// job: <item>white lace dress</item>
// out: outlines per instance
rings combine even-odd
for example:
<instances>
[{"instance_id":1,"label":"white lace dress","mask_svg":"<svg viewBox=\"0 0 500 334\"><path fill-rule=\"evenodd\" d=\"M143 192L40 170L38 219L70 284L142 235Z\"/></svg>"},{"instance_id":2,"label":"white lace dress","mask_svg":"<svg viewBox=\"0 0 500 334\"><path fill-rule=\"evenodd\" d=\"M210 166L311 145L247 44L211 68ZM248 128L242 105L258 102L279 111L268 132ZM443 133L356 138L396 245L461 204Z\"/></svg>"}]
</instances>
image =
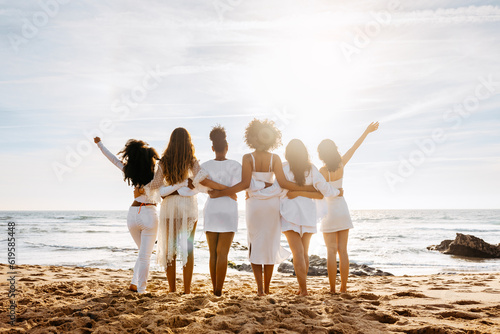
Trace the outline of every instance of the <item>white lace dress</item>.
<instances>
[{"instance_id":1,"label":"white lace dress","mask_svg":"<svg viewBox=\"0 0 500 334\"><path fill-rule=\"evenodd\" d=\"M198 220L198 216L197 191L192 190L187 187L182 187L177 190L178 194L165 197L161 203L159 224L158 231L157 256L157 263L164 267L171 263L176 259L180 260L184 267L187 263L188 251L188 240L195 224ZM166 184L161 164L159 164L153 180L150 185L146 189L146 195L155 192L159 196L164 188L169 185ZM188 178L196 179L196 177L203 177L202 175L198 175L200 171L199 161L195 161L192 169L190 170Z\"/></svg>"}]
</instances>

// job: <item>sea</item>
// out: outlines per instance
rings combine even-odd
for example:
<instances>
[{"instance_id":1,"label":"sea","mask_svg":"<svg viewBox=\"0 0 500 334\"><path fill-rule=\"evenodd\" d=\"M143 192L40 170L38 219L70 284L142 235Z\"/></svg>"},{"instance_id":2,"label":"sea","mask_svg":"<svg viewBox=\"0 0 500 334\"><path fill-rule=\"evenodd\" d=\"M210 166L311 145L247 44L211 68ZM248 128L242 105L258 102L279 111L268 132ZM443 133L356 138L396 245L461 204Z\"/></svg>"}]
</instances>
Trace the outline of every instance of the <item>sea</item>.
<instances>
[{"instance_id":1,"label":"sea","mask_svg":"<svg viewBox=\"0 0 500 334\"><path fill-rule=\"evenodd\" d=\"M500 244L500 210L351 210L354 228L350 230L348 249L351 262L368 265L396 275L418 275L443 273L500 272L500 259L481 259L457 257L427 250L428 246L438 244L443 240L455 238L456 233L471 234L493 244ZM71 266L119 269L132 269L137 256L137 248L128 231L126 222L127 210L122 211L0 211L0 263L7 263L8 257L7 249L8 227L15 224L15 264ZM239 230L235 236L234 243L228 259L236 264L248 263L248 257L245 218L245 211L239 211ZM209 254L205 236L203 232L203 215L200 209L200 218L195 238L195 273L208 273L208 264ZM310 255L315 254L326 258L326 249L322 234L318 233L313 236L310 247ZM151 259L151 270L162 270L156 263L156 250ZM286 238L282 235L281 242L283 247L288 248Z\"/></svg>"}]
</instances>

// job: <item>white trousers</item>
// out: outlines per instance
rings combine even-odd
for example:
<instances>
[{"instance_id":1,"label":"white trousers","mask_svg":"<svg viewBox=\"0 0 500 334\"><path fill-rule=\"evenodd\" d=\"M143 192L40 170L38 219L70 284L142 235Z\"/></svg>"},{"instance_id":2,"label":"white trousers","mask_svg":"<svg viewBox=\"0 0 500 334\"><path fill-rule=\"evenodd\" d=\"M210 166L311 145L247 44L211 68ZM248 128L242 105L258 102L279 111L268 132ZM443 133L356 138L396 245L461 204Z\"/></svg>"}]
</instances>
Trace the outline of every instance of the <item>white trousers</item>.
<instances>
[{"instance_id":1,"label":"white trousers","mask_svg":"<svg viewBox=\"0 0 500 334\"><path fill-rule=\"evenodd\" d=\"M153 250L157 235L158 223L158 218L157 211L155 206L143 206L141 207L130 207L128 214L127 221L128 228L131 235L138 247L139 251L137 260L134 267L133 276L131 283L137 286L138 293L142 293L146 292L147 281L149 272L151 254Z\"/></svg>"}]
</instances>

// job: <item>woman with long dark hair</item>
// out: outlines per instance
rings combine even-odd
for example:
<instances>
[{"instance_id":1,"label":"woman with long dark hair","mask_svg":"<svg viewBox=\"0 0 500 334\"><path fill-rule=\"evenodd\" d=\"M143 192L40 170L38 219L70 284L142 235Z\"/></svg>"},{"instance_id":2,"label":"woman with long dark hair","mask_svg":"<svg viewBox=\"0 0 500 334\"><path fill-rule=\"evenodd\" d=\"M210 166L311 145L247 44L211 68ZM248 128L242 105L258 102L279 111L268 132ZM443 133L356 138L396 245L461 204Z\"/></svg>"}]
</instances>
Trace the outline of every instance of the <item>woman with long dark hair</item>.
<instances>
[{"instance_id":1,"label":"woman with long dark hair","mask_svg":"<svg viewBox=\"0 0 500 334\"><path fill-rule=\"evenodd\" d=\"M236 194L231 196L216 198L209 198L206 203L204 210L204 231L205 231L210 254L210 272L214 294L218 296L222 295L222 290L227 271L228 259L228 255L235 232L238 230L238 208ZM196 178L195 185L199 183L203 186L213 189L223 190L240 182L241 178L241 164L234 160L227 159L228 146L225 129L219 125L212 129L209 136L212 143L212 149L215 154L215 159L207 161L201 165L201 170L207 173L199 173L201 176ZM206 178L202 180L202 176Z\"/></svg>"},{"instance_id":2,"label":"woman with long dark hair","mask_svg":"<svg viewBox=\"0 0 500 334\"><path fill-rule=\"evenodd\" d=\"M246 215L249 249L249 256L257 285L257 292L259 296L269 294L270 283L275 263L279 264L289 256L289 252L282 248L280 244L281 231L280 216L280 201L281 187L292 190L315 191L313 186L300 186L287 180L284 175L281 160L278 156L270 152L281 145L281 133L273 121L253 119L247 127L245 133L246 144L255 151L242 157L242 165L241 182L225 190L213 190L209 192L211 198L229 196L243 190L248 189L248 198L246 202ZM273 185L275 176L279 184Z\"/></svg>"},{"instance_id":3,"label":"woman with long dark hair","mask_svg":"<svg viewBox=\"0 0 500 334\"><path fill-rule=\"evenodd\" d=\"M352 222L347 204L344 197L329 197L325 199L327 207L326 216L321 219L321 228L327 249L327 267L331 293L336 293L337 259L336 261L337 252L339 255L339 264L341 281L340 292L343 293L347 291L347 284L349 272L349 260L347 248L349 229L353 228ZM326 139L321 142L318 147L319 158L323 161L324 165L320 170L321 173L325 178L333 187L342 188L343 184L344 169L346 165L369 134L377 130L379 126L379 122L373 122L367 128L363 134L347 152L342 157L335 143L331 139Z\"/></svg>"},{"instance_id":4,"label":"woman with long dark hair","mask_svg":"<svg viewBox=\"0 0 500 334\"><path fill-rule=\"evenodd\" d=\"M157 262L165 268L170 292L176 292L176 259L180 257L183 267L184 293L189 294L194 266L194 257L193 250L194 236L198 219L198 209L196 192L187 187L182 187L169 194L162 193L163 199L160 210L160 216L158 234L158 241ZM195 178L200 170L200 166L195 156L195 151L189 132L183 128L176 128L172 133L167 147L163 154L151 185L145 188L146 193L158 189L162 190L165 185L170 186L187 183L189 179Z\"/></svg>"},{"instance_id":5,"label":"woman with long dark hair","mask_svg":"<svg viewBox=\"0 0 500 334\"><path fill-rule=\"evenodd\" d=\"M158 218L156 210L156 201L153 196L141 195L134 200L129 210L127 218L127 225L131 235L139 249L138 257L133 272L133 277L129 289L141 293L145 294L150 263L150 259L157 235ZM103 144L100 138L97 136L94 140L104 155L117 167L123 172L125 181L130 185L137 187L142 187L147 185L153 178L155 170L155 165L159 157L154 148L150 147L143 141L131 139L119 153L121 160L112 154Z\"/></svg>"},{"instance_id":6,"label":"woman with long dark hair","mask_svg":"<svg viewBox=\"0 0 500 334\"><path fill-rule=\"evenodd\" d=\"M304 296L308 296L306 281L309 264L309 257L308 253L310 241L313 234L317 232L316 204L312 199L321 199L328 196L334 197L340 195L341 191L329 185L317 169L310 161L307 149L303 142L297 139L292 139L286 148L285 157L287 162L283 164L283 172L287 179L292 182L296 182L298 186L312 185L318 191L310 192L290 191L286 195L282 196L280 209L281 217L281 229L287 239L293 255L293 263L296 275L299 285L298 295Z\"/></svg>"}]
</instances>

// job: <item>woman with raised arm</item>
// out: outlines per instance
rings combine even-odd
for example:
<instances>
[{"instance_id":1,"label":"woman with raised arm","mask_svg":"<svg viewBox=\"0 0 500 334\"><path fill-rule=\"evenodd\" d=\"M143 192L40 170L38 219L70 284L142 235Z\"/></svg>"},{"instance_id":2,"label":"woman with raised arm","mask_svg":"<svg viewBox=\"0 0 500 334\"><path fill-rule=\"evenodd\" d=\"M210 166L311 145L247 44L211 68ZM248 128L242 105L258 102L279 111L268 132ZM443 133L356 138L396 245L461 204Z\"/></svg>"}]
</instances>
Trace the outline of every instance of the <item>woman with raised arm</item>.
<instances>
[{"instance_id":1,"label":"woman with raised arm","mask_svg":"<svg viewBox=\"0 0 500 334\"><path fill-rule=\"evenodd\" d=\"M327 267L329 278L331 293L336 293L336 288L337 264L336 257L337 253L339 254L341 285L340 292L344 294L347 290L347 283L349 272L349 261L347 248L349 229L353 228L352 222L347 204L344 197L329 197L325 199L327 207L326 210L326 216L321 219L321 230L323 233L327 250ZM367 128L363 134L345 154L341 156L336 145L332 140L326 139L321 142L318 147L319 158L323 161L324 165L320 170L321 173L330 184L334 187L339 188L343 188L343 181L344 169L346 165L366 138L368 134L377 130L379 126L379 122L373 122Z\"/></svg>"},{"instance_id":2,"label":"woman with raised arm","mask_svg":"<svg viewBox=\"0 0 500 334\"><path fill-rule=\"evenodd\" d=\"M228 260L228 255L233 238L238 229L238 208L236 194L230 196L217 198L209 198L205 204L204 213L204 231L205 231L210 254L210 272L213 288L213 293L217 296L221 295L227 270ZM201 176L196 178L195 183L195 187L199 183L203 186L203 190L214 189L223 190L240 182L241 178L241 164L234 160L227 159L228 146L225 129L219 125L212 129L210 133L210 139L212 142L212 149L215 153L215 159L206 162L201 165L201 170L207 173L200 173ZM207 178L202 180L202 176Z\"/></svg>"},{"instance_id":3,"label":"woman with raised arm","mask_svg":"<svg viewBox=\"0 0 500 334\"><path fill-rule=\"evenodd\" d=\"M316 203L312 200L330 196L334 197L340 195L341 191L329 185L315 166L310 161L307 149L303 142L297 139L293 139L286 147L285 157L287 162L283 164L283 171L288 181L296 182L298 186L309 185L313 185L317 191L309 192L291 191L282 195L280 208L281 218L281 229L287 239L293 255L293 263L296 275L299 285L298 295L304 296L308 295L306 280L309 267L309 257L308 253L310 241L313 234L317 232L317 228Z\"/></svg>"},{"instance_id":4,"label":"woman with raised arm","mask_svg":"<svg viewBox=\"0 0 500 334\"><path fill-rule=\"evenodd\" d=\"M281 133L276 127L273 121L253 119L247 127L245 133L246 144L255 151L243 156L241 182L225 190L213 190L209 192L211 198L229 196L240 191L248 189L248 198L246 202L246 215L249 249L249 256L257 285L257 294L261 296L269 293L270 282L275 264L279 264L288 257L289 253L280 246L281 229L280 218L280 201L281 187L290 190L315 191L313 186L300 186L287 180L283 172L282 164L279 156L269 152L281 145ZM278 184L272 185L275 176Z\"/></svg>"},{"instance_id":5,"label":"woman with raised arm","mask_svg":"<svg viewBox=\"0 0 500 334\"><path fill-rule=\"evenodd\" d=\"M189 132L183 128L176 128L171 135L168 146L161 159L153 180L148 186L144 187L144 192L148 194L158 189L163 199L161 206L158 233L158 241L157 262L165 268L170 292L176 292L176 259L180 256L183 267L184 293L189 294L190 290L194 264L193 244L195 231L198 218L198 208L196 196L197 192L192 190L192 186L186 187L189 179L199 176L200 166L195 156L195 152ZM177 191L173 191L179 184L183 185Z\"/></svg>"},{"instance_id":6,"label":"woman with raised arm","mask_svg":"<svg viewBox=\"0 0 500 334\"><path fill-rule=\"evenodd\" d=\"M134 200L129 210L127 218L127 225L130 233L140 251L134 267L132 280L129 289L136 292L145 293L146 289L150 263L150 259L157 235L158 218L156 208L156 201L153 196L141 195ZM128 141L123 149L119 152L121 159L118 158L105 147L99 137L95 137L94 141L98 146L104 155L117 167L123 172L125 181L130 185L137 187L141 187L147 185L153 178L155 170L155 165L159 157L154 148L148 146L148 144L142 141L132 139Z\"/></svg>"}]
</instances>

